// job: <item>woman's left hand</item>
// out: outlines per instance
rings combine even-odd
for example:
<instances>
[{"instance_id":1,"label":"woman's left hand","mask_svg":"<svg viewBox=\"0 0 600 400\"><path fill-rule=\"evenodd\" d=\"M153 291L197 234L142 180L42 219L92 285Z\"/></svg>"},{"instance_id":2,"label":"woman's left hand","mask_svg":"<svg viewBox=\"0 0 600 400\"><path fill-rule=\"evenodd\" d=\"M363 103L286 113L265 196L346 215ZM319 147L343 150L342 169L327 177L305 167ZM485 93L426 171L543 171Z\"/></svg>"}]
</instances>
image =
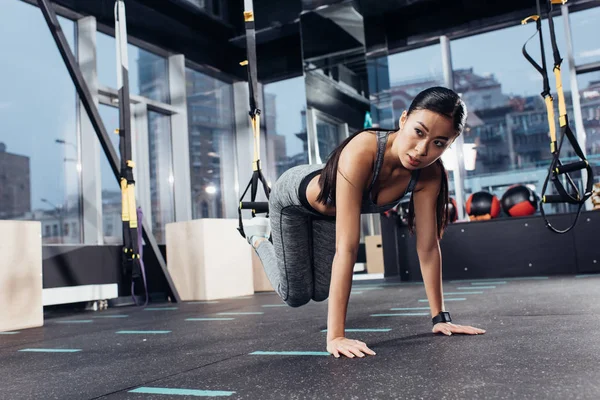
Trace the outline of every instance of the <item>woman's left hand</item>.
<instances>
[{"instance_id":1,"label":"woman's left hand","mask_svg":"<svg viewBox=\"0 0 600 400\"><path fill-rule=\"evenodd\" d=\"M456 325L451 323L439 323L433 326L432 333L441 333L450 336L454 333L457 333L473 335L483 334L487 331L481 329L469 326Z\"/></svg>"}]
</instances>

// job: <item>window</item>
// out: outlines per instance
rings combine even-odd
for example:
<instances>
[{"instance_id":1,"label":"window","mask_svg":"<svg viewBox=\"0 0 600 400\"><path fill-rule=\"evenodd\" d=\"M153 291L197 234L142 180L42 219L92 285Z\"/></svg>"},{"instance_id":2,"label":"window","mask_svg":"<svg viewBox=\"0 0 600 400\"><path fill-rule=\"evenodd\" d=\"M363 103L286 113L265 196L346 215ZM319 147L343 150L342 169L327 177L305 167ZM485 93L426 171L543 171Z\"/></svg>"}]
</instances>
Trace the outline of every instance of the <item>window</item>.
<instances>
[{"instance_id":1,"label":"window","mask_svg":"<svg viewBox=\"0 0 600 400\"><path fill-rule=\"evenodd\" d=\"M192 198L192 218L228 218L227 209L235 211L237 207L237 202L235 184L235 139L233 93L233 86L187 67L186 74L190 163L191 192Z\"/></svg>"},{"instance_id":2,"label":"window","mask_svg":"<svg viewBox=\"0 0 600 400\"><path fill-rule=\"evenodd\" d=\"M388 58L392 112L394 123L393 127L398 127L398 122L404 110L407 110L412 100L418 93L427 88L434 86L443 86L444 82L441 55L441 46L438 44L433 45L392 55Z\"/></svg>"},{"instance_id":3,"label":"window","mask_svg":"<svg viewBox=\"0 0 600 400\"><path fill-rule=\"evenodd\" d=\"M3 33L0 37L0 46L4 55L0 58L0 118L2 125L0 132L0 174L3 178L0 187L0 219L27 220L41 221L44 233L43 244L81 243L80 169L76 109L76 91L40 9L21 1L1 1L0 24ZM59 17L59 22L71 48L75 48L75 22ZM61 235L59 231L68 223L77 226L69 236Z\"/></svg>"},{"instance_id":4,"label":"window","mask_svg":"<svg viewBox=\"0 0 600 400\"><path fill-rule=\"evenodd\" d=\"M169 103L168 71L168 63L167 59L133 45L129 44L127 49L129 65L129 76L130 94L139 95L153 100L165 103ZM114 37L98 32L96 37L97 41L97 59L99 60L97 68L99 85L117 88L116 43L116 41Z\"/></svg>"},{"instance_id":5,"label":"window","mask_svg":"<svg viewBox=\"0 0 600 400\"><path fill-rule=\"evenodd\" d=\"M265 109L264 116L266 127L269 159L273 161L275 166L269 170L275 171L276 176L267 178L274 182L284 172L290 168L299 165L308 164L308 150L306 126L306 98L305 85L303 76L268 84L264 86L264 93Z\"/></svg>"},{"instance_id":6,"label":"window","mask_svg":"<svg viewBox=\"0 0 600 400\"><path fill-rule=\"evenodd\" d=\"M542 88L541 76L521 54L521 47L535 32L535 24L530 23L452 41L451 46L454 74L455 90L460 93L466 104L469 112L468 126L464 133L464 142L475 146L476 162L474 170L468 171L465 183L465 195L486 189L501 198L504 188L514 184L533 183L536 193L540 195L551 157L549 146L549 131L544 101L540 95ZM544 26L544 42L551 89L555 98L555 81L552 73L553 59L550 39L545 21ZM566 58L566 48L562 17L554 17L559 51ZM536 61L540 63L539 39L535 36L527 45L527 50ZM570 115L572 114L569 79L564 75L563 84ZM569 211L563 203L543 208L549 213ZM564 146L561 155L573 152L568 146ZM569 70L565 59L561 67L565 71ZM558 109L558 100L554 106Z\"/></svg>"},{"instance_id":7,"label":"window","mask_svg":"<svg viewBox=\"0 0 600 400\"><path fill-rule=\"evenodd\" d=\"M587 10L571 13L569 17L572 35L575 64L581 65L600 61L600 43L597 38L600 37L600 29L598 23L600 20L600 7L596 7Z\"/></svg>"},{"instance_id":8,"label":"window","mask_svg":"<svg viewBox=\"0 0 600 400\"><path fill-rule=\"evenodd\" d=\"M344 139L340 133L340 126L337 124L324 119L317 117L316 128L319 153L322 163L326 163L329 158L329 156Z\"/></svg>"},{"instance_id":9,"label":"window","mask_svg":"<svg viewBox=\"0 0 600 400\"><path fill-rule=\"evenodd\" d=\"M577 79L580 93L580 101L583 124L586 136L586 147L587 157L594 169L594 176L597 177L600 175L600 71L579 75Z\"/></svg>"},{"instance_id":10,"label":"window","mask_svg":"<svg viewBox=\"0 0 600 400\"><path fill-rule=\"evenodd\" d=\"M148 138L150 169L150 195L151 201L153 233L158 243L165 243L166 239L165 234L165 225L175 220L174 199L173 182L174 184L170 117L154 111L148 111Z\"/></svg>"}]
</instances>

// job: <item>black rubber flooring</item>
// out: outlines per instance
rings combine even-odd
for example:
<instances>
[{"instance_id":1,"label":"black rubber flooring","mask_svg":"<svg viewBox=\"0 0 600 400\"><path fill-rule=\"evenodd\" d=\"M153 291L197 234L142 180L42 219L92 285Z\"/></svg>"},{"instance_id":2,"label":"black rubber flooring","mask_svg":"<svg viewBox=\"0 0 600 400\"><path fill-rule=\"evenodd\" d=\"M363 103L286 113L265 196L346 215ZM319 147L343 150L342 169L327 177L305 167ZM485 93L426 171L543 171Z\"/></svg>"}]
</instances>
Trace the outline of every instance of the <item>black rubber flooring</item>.
<instances>
[{"instance_id":1,"label":"black rubber flooring","mask_svg":"<svg viewBox=\"0 0 600 400\"><path fill-rule=\"evenodd\" d=\"M395 284L376 282L355 282L348 313L347 336L365 341L378 355L361 359L335 358L325 353L327 302L309 304L299 308L284 307L276 294L270 293L208 302L173 304L153 304L146 308L130 307L94 312L79 312L57 318L47 318L44 327L0 335L0 399L193 399L203 396L234 399L600 399L600 275L444 282L446 305L456 323L478 326L487 330L486 335L472 336L454 335L450 337L432 334L423 284Z\"/></svg>"}]
</instances>

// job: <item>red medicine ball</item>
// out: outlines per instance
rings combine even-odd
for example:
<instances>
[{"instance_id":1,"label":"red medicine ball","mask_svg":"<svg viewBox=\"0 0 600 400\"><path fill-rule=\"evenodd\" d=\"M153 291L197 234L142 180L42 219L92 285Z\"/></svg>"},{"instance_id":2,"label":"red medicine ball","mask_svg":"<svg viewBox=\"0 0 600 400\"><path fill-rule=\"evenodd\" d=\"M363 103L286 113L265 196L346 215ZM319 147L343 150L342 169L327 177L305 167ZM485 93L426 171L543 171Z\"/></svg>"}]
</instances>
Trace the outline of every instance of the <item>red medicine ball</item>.
<instances>
[{"instance_id":1,"label":"red medicine ball","mask_svg":"<svg viewBox=\"0 0 600 400\"><path fill-rule=\"evenodd\" d=\"M466 210L469 217L474 217L489 216L491 218L496 218L500 213L500 202L496 196L488 192L481 191L471 194L468 198L466 204Z\"/></svg>"},{"instance_id":2,"label":"red medicine ball","mask_svg":"<svg viewBox=\"0 0 600 400\"><path fill-rule=\"evenodd\" d=\"M537 209L537 199L535 193L525 185L513 185L503 195L501 200L502 208L507 215L514 217L533 215Z\"/></svg>"}]
</instances>

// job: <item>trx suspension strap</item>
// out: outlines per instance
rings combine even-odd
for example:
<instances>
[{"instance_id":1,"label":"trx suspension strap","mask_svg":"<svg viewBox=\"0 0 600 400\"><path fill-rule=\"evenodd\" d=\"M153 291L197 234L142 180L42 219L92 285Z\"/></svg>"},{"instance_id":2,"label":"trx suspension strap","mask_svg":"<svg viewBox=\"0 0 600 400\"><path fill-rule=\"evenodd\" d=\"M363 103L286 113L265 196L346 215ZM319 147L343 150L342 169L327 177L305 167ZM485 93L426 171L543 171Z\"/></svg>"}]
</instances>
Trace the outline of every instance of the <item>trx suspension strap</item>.
<instances>
[{"instance_id":1,"label":"trx suspension strap","mask_svg":"<svg viewBox=\"0 0 600 400\"><path fill-rule=\"evenodd\" d=\"M553 71L555 76L559 107L560 142L557 143L553 100L551 96L542 35L540 0L536 0L537 6L537 15L531 16L521 22L525 24L530 20L536 20L536 32L525 44L522 51L525 57L543 77L543 90L541 94L546 104L550 136L550 147L552 158L548 172L542 188L542 194L540 204L540 211L548 228L557 233L566 233L574 227L586 200L592 195L593 176L592 169L569 126L561 75L561 66L562 60L557 46L552 14L553 8L552 4L564 4L568 0L546 0L547 14L554 59L554 66ZM572 225L564 230L560 230L551 225L544 211L543 205L551 203L566 203L578 205L578 210ZM580 161L564 165L560 160L560 151L566 136ZM526 50L527 43L535 34L539 35L540 46L542 61L542 66L536 63ZM577 186L568 174L583 169L587 170L587 180L585 192L582 196ZM554 195L545 194L550 180L558 193ZM566 189L561 180L562 176L566 180Z\"/></svg>"},{"instance_id":2,"label":"trx suspension strap","mask_svg":"<svg viewBox=\"0 0 600 400\"><path fill-rule=\"evenodd\" d=\"M254 150L253 173L249 182L239 201L238 216L239 214L239 225L238 232L245 238L242 220L242 210L247 209L251 210L253 218L256 213L268 213L268 202L255 202L258 189L259 182L262 184L265 194L268 200L270 193L270 189L266 180L262 173L260 165L260 110L257 95L257 81L255 28L253 8L252 0L244 0L244 15L246 36L247 52L248 59L240 64L247 66L249 91L250 121L253 133ZM248 191L251 188L251 197L250 202L244 202L243 199Z\"/></svg>"},{"instance_id":3,"label":"trx suspension strap","mask_svg":"<svg viewBox=\"0 0 600 400\"><path fill-rule=\"evenodd\" d=\"M130 103L129 91L128 68L127 37L125 7L123 0L116 0L114 9L115 21L115 31L117 63L117 80L119 107L119 127L117 132L120 137L119 149L121 158L120 183L122 198L123 255L123 271L127 277L130 273L132 284L132 297L137 305L134 290L135 281L143 277L140 260L138 237L138 223L135 193L135 182L133 173L134 163L132 159L131 138ZM144 306L148 301L147 295Z\"/></svg>"}]
</instances>

